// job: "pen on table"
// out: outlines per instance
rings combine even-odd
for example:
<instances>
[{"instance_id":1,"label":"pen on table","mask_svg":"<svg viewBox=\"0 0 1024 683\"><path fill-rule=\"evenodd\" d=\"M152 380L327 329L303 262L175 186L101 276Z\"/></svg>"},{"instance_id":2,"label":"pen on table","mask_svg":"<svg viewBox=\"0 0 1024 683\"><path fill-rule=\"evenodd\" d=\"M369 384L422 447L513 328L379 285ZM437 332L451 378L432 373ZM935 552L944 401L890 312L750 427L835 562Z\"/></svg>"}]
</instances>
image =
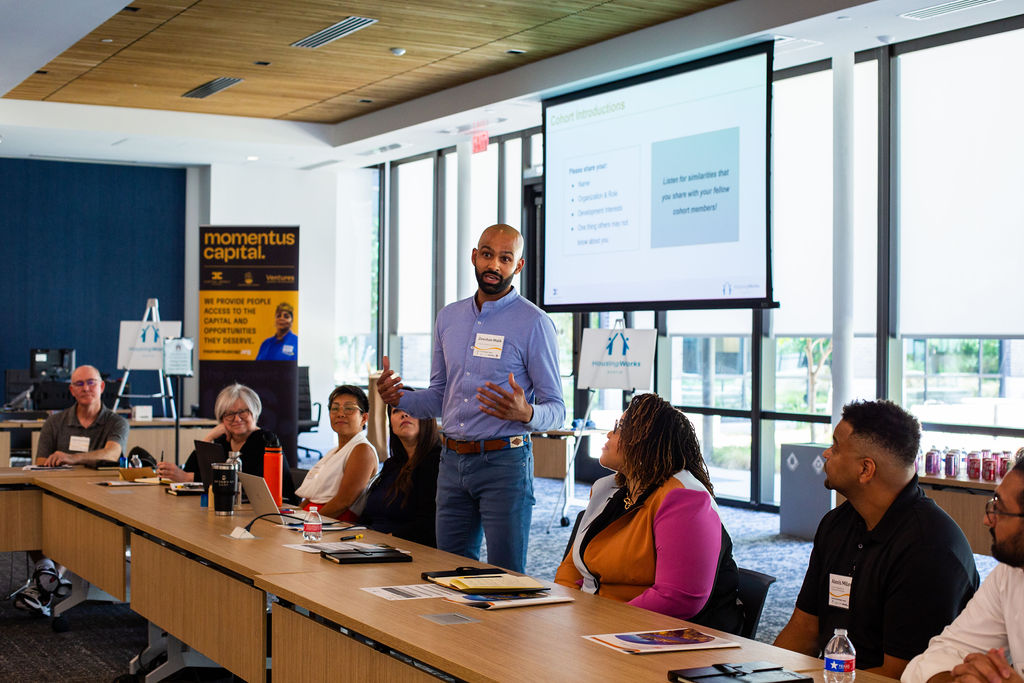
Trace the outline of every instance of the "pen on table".
<instances>
[{"instance_id":1,"label":"pen on table","mask_svg":"<svg viewBox=\"0 0 1024 683\"><path fill-rule=\"evenodd\" d=\"M338 539L339 541L356 540L363 538L365 536L362 534L355 534L353 535L343 536Z\"/></svg>"}]
</instances>

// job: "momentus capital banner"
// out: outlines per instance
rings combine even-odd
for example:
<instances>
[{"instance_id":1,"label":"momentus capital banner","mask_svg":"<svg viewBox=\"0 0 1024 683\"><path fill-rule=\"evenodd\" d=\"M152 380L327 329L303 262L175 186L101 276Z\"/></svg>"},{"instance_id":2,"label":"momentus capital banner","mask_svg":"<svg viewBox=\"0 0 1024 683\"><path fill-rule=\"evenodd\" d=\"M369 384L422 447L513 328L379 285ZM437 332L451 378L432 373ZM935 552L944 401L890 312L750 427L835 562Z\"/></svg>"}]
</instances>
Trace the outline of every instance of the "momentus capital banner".
<instances>
[{"instance_id":1,"label":"momentus capital banner","mask_svg":"<svg viewBox=\"0 0 1024 683\"><path fill-rule=\"evenodd\" d=\"M297 361L298 307L298 227L229 227L201 226L199 237L199 360L256 360L265 342L274 346L274 354L259 359ZM292 325L283 334L278 319L281 312L290 313Z\"/></svg>"}]
</instances>

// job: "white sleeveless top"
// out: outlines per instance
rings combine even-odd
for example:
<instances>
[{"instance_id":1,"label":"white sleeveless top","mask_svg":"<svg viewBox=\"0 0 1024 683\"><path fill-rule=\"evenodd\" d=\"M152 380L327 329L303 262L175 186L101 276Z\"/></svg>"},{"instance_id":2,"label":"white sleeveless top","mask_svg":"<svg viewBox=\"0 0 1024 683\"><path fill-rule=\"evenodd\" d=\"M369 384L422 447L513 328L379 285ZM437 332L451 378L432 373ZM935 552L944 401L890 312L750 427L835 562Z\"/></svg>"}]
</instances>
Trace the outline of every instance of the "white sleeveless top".
<instances>
[{"instance_id":1,"label":"white sleeveless top","mask_svg":"<svg viewBox=\"0 0 1024 683\"><path fill-rule=\"evenodd\" d=\"M376 454L374 447L369 441L364 431L360 431L341 447L336 447L327 452L322 459L312 467L296 492L300 498L307 499L316 504L326 503L336 495L349 457L353 449L360 444L366 444Z\"/></svg>"}]
</instances>

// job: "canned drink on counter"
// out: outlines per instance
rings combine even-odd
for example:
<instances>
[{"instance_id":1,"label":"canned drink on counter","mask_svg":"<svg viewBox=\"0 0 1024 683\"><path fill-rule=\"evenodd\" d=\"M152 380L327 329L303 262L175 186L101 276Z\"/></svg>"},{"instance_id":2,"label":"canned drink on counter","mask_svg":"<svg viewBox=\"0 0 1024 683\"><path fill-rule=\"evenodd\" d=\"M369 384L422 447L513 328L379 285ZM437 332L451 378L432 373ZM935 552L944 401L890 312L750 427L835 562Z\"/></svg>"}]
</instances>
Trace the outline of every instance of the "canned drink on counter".
<instances>
[{"instance_id":1,"label":"canned drink on counter","mask_svg":"<svg viewBox=\"0 0 1024 683\"><path fill-rule=\"evenodd\" d=\"M972 452L968 455L967 464L967 478L976 480L981 478L982 458L978 452Z\"/></svg>"},{"instance_id":2,"label":"canned drink on counter","mask_svg":"<svg viewBox=\"0 0 1024 683\"><path fill-rule=\"evenodd\" d=\"M990 482L995 481L998 469L995 458L985 458L982 462L982 479Z\"/></svg>"},{"instance_id":3,"label":"canned drink on counter","mask_svg":"<svg viewBox=\"0 0 1024 683\"><path fill-rule=\"evenodd\" d=\"M931 476L938 476L942 470L942 455L938 450L932 449L925 454L925 474Z\"/></svg>"},{"instance_id":4,"label":"canned drink on counter","mask_svg":"<svg viewBox=\"0 0 1024 683\"><path fill-rule=\"evenodd\" d=\"M1000 479L1006 476L1011 468L1012 463L1012 459L1004 454L999 458L998 471L998 476Z\"/></svg>"},{"instance_id":5,"label":"canned drink on counter","mask_svg":"<svg viewBox=\"0 0 1024 683\"><path fill-rule=\"evenodd\" d=\"M958 477L960 473L960 456L958 452L954 450L955 451L948 451L944 457L944 473L946 477Z\"/></svg>"}]
</instances>

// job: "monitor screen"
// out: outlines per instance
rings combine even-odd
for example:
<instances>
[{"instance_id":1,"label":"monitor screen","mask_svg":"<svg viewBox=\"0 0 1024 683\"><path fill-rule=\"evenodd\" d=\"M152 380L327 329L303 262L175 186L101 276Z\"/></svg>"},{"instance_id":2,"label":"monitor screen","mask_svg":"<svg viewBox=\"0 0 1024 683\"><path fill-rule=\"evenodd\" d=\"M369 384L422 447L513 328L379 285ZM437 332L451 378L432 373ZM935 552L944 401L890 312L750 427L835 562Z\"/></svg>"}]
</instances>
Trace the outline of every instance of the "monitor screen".
<instances>
[{"instance_id":1,"label":"monitor screen","mask_svg":"<svg viewBox=\"0 0 1024 683\"><path fill-rule=\"evenodd\" d=\"M75 349L36 348L30 350L30 374L33 379L68 379L75 368Z\"/></svg>"},{"instance_id":2,"label":"monitor screen","mask_svg":"<svg viewBox=\"0 0 1024 683\"><path fill-rule=\"evenodd\" d=\"M772 43L764 43L544 101L544 218L542 231L541 306L551 311L766 307L772 304L769 217L770 120Z\"/></svg>"}]
</instances>

